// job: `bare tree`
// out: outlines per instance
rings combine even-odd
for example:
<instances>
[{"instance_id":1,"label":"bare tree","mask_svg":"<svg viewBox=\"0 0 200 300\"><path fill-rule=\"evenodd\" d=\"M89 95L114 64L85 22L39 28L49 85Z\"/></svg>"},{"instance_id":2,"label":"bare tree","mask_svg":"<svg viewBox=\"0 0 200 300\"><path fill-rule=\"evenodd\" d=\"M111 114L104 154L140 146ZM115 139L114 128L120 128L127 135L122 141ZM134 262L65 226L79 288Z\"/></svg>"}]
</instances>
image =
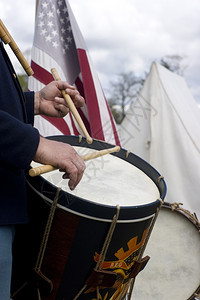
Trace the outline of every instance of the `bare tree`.
<instances>
[{"instance_id":1,"label":"bare tree","mask_svg":"<svg viewBox=\"0 0 200 300\"><path fill-rule=\"evenodd\" d=\"M113 115L115 119L116 123L120 124L123 120L126 114L126 109L135 99L144 82L146 77L148 73L146 72L141 76L136 76L133 71L128 73L122 73L118 74L116 80L110 82L109 97L107 97L108 103L111 109ZM180 75L182 75L186 67L183 63L184 56L174 55L170 55L162 58L158 61L160 64L171 71Z\"/></svg>"},{"instance_id":2,"label":"bare tree","mask_svg":"<svg viewBox=\"0 0 200 300\"><path fill-rule=\"evenodd\" d=\"M109 105L117 123L121 123L123 120L125 116L125 107L133 102L139 90L143 84L144 83L144 79L143 77L139 77L134 74L134 72L130 72L128 73L121 73L117 75L117 80L115 81L111 81L110 84L110 97L108 97L108 101Z\"/></svg>"}]
</instances>

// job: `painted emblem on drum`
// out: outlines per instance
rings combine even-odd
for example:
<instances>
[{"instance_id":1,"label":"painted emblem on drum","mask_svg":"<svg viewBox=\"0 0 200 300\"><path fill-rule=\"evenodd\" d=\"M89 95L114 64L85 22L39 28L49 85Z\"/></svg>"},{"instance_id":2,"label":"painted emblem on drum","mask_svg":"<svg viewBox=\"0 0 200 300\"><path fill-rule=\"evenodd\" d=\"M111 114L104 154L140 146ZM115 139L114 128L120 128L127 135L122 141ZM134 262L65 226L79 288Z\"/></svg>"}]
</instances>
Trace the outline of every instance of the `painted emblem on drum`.
<instances>
[{"instance_id":1,"label":"painted emblem on drum","mask_svg":"<svg viewBox=\"0 0 200 300\"><path fill-rule=\"evenodd\" d=\"M143 232L142 237L139 243L138 242L137 244L138 236L134 237L127 242L128 251L124 251L123 247L121 247L118 251L114 253L114 256L119 260L107 261L105 260L102 265L102 269L112 271L116 273L117 275L117 279L113 287L112 288L113 292L111 298L109 294L108 288L102 287L100 285L100 300L113 299L111 300L119 299L123 295L126 290L126 289L131 271L132 267L140 252L146 238L148 232L148 228ZM94 262L98 262L99 258L99 255L96 251L94 258ZM95 291L95 288L90 288L84 293L91 293ZM97 300L94 298L92 298L92 300Z\"/></svg>"}]
</instances>

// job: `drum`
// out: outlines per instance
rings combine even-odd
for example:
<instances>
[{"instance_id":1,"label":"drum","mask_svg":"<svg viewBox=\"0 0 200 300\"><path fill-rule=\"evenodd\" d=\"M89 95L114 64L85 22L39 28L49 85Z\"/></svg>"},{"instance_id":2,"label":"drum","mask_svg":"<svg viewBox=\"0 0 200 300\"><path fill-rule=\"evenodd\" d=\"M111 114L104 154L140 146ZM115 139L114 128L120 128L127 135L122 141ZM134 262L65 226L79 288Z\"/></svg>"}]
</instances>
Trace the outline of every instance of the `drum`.
<instances>
[{"instance_id":1,"label":"drum","mask_svg":"<svg viewBox=\"0 0 200 300\"><path fill-rule=\"evenodd\" d=\"M196 300L200 298L200 226L197 220L191 217L191 214L185 210L179 209L172 210L169 204L165 202L160 211L151 236L146 248L146 253L152 257L145 271L139 274L136 280L131 299L162 300L176 299L177 300Z\"/></svg>"},{"instance_id":2,"label":"drum","mask_svg":"<svg viewBox=\"0 0 200 300\"><path fill-rule=\"evenodd\" d=\"M37 299L48 300L93 299L118 299L126 290L130 278L136 276L138 265L142 266L138 270L145 266L145 261L139 261L157 212L166 193L166 186L165 182L158 172L146 162L132 153L121 148L119 152L100 157L86 162L86 170L82 180L73 192L68 189L66 180L62 180L62 173L56 171L40 176L32 178L27 175L27 188L29 207L29 225L19 225L16 234L13 250L14 259L13 263L12 296L14 300ZM85 139L73 136L56 136L51 139L70 144L82 155L93 151L111 148L112 145L94 139L92 144L88 144Z\"/></svg>"}]
</instances>

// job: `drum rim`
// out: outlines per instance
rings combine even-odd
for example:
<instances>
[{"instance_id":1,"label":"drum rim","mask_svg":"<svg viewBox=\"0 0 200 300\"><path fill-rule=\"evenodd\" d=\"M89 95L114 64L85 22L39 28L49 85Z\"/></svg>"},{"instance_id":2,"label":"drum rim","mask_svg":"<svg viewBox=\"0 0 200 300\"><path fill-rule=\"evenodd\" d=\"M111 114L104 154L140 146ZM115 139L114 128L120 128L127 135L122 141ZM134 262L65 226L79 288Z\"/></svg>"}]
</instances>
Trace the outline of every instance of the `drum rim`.
<instances>
[{"instance_id":1,"label":"drum rim","mask_svg":"<svg viewBox=\"0 0 200 300\"><path fill-rule=\"evenodd\" d=\"M116 156L132 164L138 168L148 176L154 183L158 189L160 194L160 199L156 199L150 203L145 204L141 205L129 206L121 206L119 220L123 221L132 220L137 220L145 218L154 215L157 209L160 205L166 194L166 184L163 178L156 182L160 176L157 170L148 163L141 158L132 153L129 154L128 159L126 157L127 150L121 148L120 152L110 154ZM111 220L116 211L116 206L107 205L99 203L73 195L65 191L61 190L60 194L65 196L65 201L60 198L59 200L59 204L64 206L73 211L80 212L84 214L82 215L92 216L99 219L105 219ZM79 142L79 137L75 136L69 136L64 135L60 136L52 136L47 138L50 139L63 142L63 141L68 143L74 146L84 147L86 144L88 148L99 150L112 147L114 146L103 141L93 140L93 144L88 144L85 138L82 138L81 142ZM27 175L26 178L28 183L37 190L43 185L45 191L49 189L53 192L49 200L53 200L55 193L56 186L51 183L47 180L40 176L32 178ZM85 208L82 202L90 204L90 212L85 213ZM93 208L98 206L100 210L97 215L94 216ZM102 212L105 213L105 208L110 211L102 218ZM73 198L76 199L76 207L75 204ZM134 211L130 212L130 208L134 209ZM144 213L144 207L147 211L147 213ZM48 192L47 198L49 198L50 193ZM67 207L65 204L67 201Z\"/></svg>"},{"instance_id":2,"label":"drum rim","mask_svg":"<svg viewBox=\"0 0 200 300\"><path fill-rule=\"evenodd\" d=\"M172 210L170 211L174 211L183 216L191 223L192 223L192 224L200 233L200 223L197 219L195 222L195 218L192 218L191 216L192 214L187 210L183 208L178 205L178 206L173 203L172 203L165 201L164 201L161 206L161 208L166 208Z\"/></svg>"}]
</instances>

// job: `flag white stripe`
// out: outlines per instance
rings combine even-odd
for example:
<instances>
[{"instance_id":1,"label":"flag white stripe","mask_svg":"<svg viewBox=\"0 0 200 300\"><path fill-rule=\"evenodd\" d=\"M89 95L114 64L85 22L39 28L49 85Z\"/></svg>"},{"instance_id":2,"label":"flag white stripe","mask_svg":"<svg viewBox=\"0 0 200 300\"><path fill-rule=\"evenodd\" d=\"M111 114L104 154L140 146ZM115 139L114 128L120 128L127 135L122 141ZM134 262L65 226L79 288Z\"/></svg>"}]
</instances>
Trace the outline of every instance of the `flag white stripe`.
<instances>
[{"instance_id":1,"label":"flag white stripe","mask_svg":"<svg viewBox=\"0 0 200 300\"><path fill-rule=\"evenodd\" d=\"M31 57L32 55L32 60L36 63L41 67L48 71L50 74L51 72L51 68L56 68L56 69L58 73L61 78L61 80L65 80L69 82L69 78L66 77L63 71L63 70L59 64L50 56L42 50L36 47L33 47Z\"/></svg>"},{"instance_id":2,"label":"flag white stripe","mask_svg":"<svg viewBox=\"0 0 200 300\"><path fill-rule=\"evenodd\" d=\"M50 135L48 134L51 133L51 135L62 135L61 131L60 131L53 125L47 120L39 116L35 116L34 122L34 126L37 128L39 128L40 134L45 137Z\"/></svg>"}]
</instances>

